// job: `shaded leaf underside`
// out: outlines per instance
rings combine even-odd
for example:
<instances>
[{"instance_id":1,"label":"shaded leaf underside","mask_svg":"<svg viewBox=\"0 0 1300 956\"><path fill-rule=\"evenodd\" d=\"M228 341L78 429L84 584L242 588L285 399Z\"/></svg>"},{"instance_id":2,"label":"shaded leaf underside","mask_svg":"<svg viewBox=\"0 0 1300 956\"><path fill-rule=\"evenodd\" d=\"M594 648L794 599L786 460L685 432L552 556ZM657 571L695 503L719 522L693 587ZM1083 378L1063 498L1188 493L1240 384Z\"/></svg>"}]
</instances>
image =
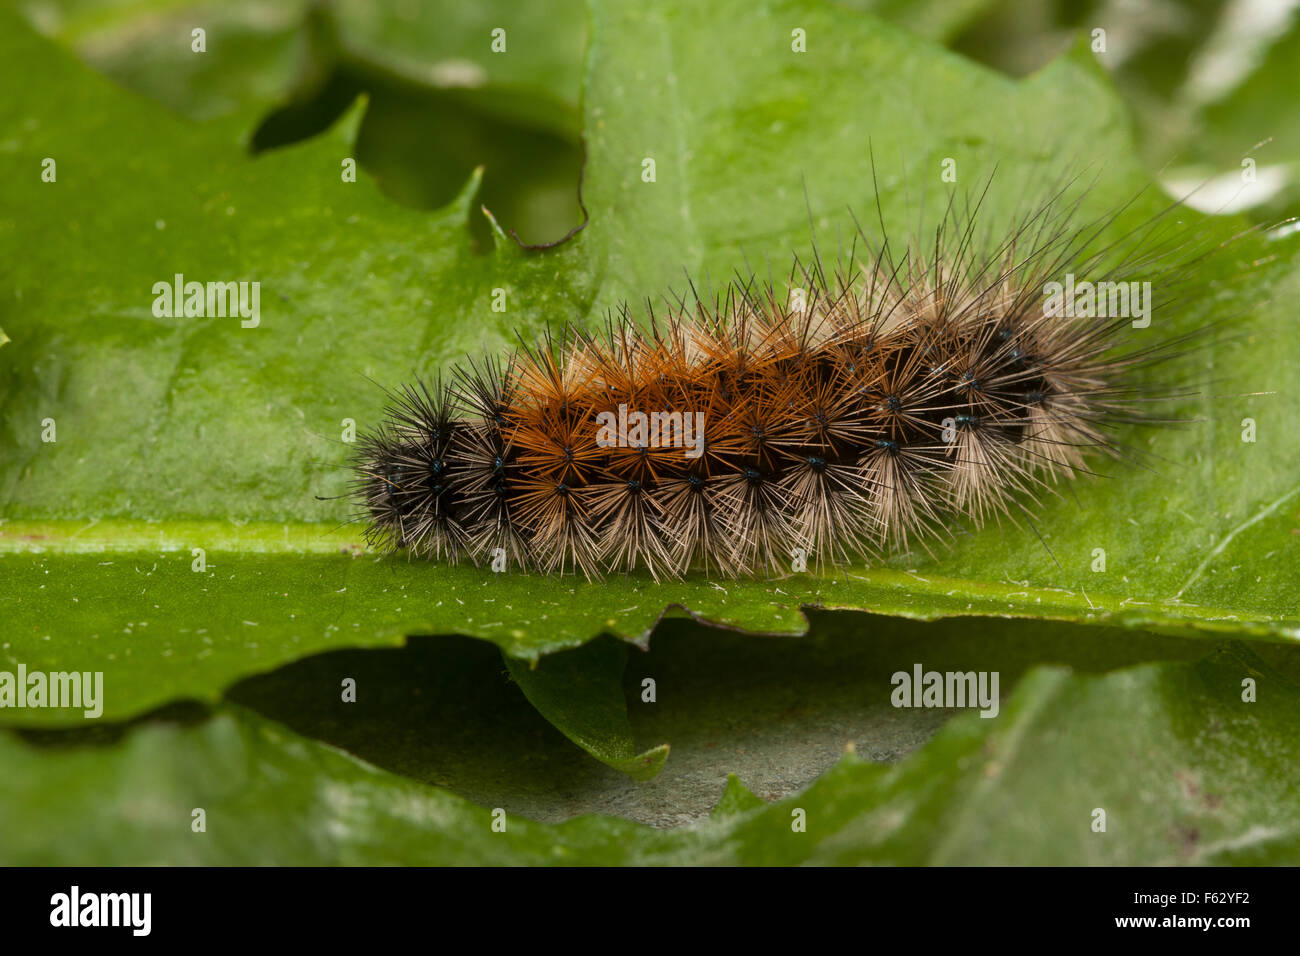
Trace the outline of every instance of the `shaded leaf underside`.
<instances>
[{"instance_id":1,"label":"shaded leaf underside","mask_svg":"<svg viewBox=\"0 0 1300 956\"><path fill-rule=\"evenodd\" d=\"M1300 846L1300 823L1293 801L1297 765L1294 728L1300 719L1300 690L1240 648L1196 664L1153 664L1093 677L1042 667L1025 676L996 722L968 714L951 722L923 749L894 767L846 756L804 792L771 804L756 799L733 776L710 821L666 831L594 814L549 827L520 817L511 807L476 807L458 796L391 774L236 707L195 727L146 725L115 746L43 752L10 736L0 737L0 760L11 772L11 784L0 793L0 857L4 863L341 864L725 864L866 863L909 864L1250 864L1294 862ZM1246 704L1239 693L1245 676L1259 681L1259 701ZM207 832L193 833L191 812L204 808ZM492 831L494 808L505 813L506 832ZM1097 809L1105 810L1105 832L1093 830Z\"/></svg>"}]
</instances>

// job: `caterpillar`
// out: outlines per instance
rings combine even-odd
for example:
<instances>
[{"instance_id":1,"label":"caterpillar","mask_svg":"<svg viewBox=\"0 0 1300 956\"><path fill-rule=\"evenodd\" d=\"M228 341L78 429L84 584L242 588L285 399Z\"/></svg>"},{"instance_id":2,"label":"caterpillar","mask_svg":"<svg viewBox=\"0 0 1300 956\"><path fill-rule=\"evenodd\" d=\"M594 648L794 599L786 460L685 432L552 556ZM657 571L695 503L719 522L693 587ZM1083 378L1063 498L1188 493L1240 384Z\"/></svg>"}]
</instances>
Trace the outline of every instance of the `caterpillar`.
<instances>
[{"instance_id":1,"label":"caterpillar","mask_svg":"<svg viewBox=\"0 0 1300 956\"><path fill-rule=\"evenodd\" d=\"M1169 397L1141 387L1134 370L1174 355L1190 335L1159 337L1149 319L1172 305L1204 252L1182 233L1161 228L1177 204L1117 239L1104 241L1119 213L1079 223L1079 202L1060 189L998 232L981 223L981 200L949 201L939 224L894 251L883 225L873 239L859 223L850 247L825 264L814 240L811 257L794 256L786 286L741 273L715 293L698 289L610 312L596 331L566 322L502 356L468 358L432 384L418 380L390 392L386 418L357 442L353 488L373 547L448 562L462 559L597 579L606 573L644 569L657 581L696 572L730 577L785 573L795 555L821 567L873 561L950 537L954 520L1015 522L1060 483L1089 472L1090 458L1128 456L1114 434L1122 425L1159 423L1148 403Z\"/></svg>"}]
</instances>

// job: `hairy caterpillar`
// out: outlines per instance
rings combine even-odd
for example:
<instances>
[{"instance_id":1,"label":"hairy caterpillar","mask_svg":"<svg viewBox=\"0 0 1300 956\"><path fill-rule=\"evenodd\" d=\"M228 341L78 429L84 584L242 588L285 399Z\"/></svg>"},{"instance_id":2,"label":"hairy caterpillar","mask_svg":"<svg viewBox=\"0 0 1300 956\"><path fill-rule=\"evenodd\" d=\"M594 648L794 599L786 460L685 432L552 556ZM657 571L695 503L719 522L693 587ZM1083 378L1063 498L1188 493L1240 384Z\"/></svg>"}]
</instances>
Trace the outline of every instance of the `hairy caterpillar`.
<instances>
[{"instance_id":1,"label":"hairy caterpillar","mask_svg":"<svg viewBox=\"0 0 1300 956\"><path fill-rule=\"evenodd\" d=\"M1168 211L1118 239L1099 244L1114 217L1077 224L1078 204L1057 192L1001 233L979 228L979 203L949 204L938 227L896 254L883 234L874 244L862 230L828 270L815 249L808 263L795 259L786 296L772 282L741 275L716 294L680 296L637 316L625 305L596 333L568 326L503 356L465 362L445 384L414 383L391 394L387 420L358 444L355 485L371 545L454 562L462 557L556 573L645 569L657 579L697 570L731 576L784 571L795 554L819 564L844 565L943 538L952 519L963 515L976 525L1024 511L1046 490L1086 469L1089 455L1121 455L1112 430L1126 424L1157 421L1143 406L1161 396L1139 391L1131 376L1136 365L1162 360L1190 336L1160 336L1149 327L1205 253L1189 238L1163 229ZM1088 302L1061 301L1086 286Z\"/></svg>"}]
</instances>

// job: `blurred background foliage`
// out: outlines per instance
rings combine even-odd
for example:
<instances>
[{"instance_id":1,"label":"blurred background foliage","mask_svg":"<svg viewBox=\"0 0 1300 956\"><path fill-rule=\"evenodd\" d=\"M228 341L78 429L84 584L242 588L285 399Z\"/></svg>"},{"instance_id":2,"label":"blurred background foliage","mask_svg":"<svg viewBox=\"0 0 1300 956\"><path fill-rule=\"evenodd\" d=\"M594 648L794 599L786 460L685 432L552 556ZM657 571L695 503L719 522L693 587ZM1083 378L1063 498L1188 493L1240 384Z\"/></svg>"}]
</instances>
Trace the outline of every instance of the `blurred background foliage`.
<instances>
[{"instance_id":1,"label":"blurred background foliage","mask_svg":"<svg viewBox=\"0 0 1300 956\"><path fill-rule=\"evenodd\" d=\"M504 57L492 53L489 39L505 0L327 0L224 0L14 0L27 21L124 86L195 120L234 115L245 119L248 149L257 152L295 142L324 130L361 93L370 101L357 143L357 159L396 202L433 209L449 203L477 165L485 168L480 200L503 226L529 245L559 241L584 222L579 193L583 162L580 93L587 28L583 0L508 1L515 42ZM1242 212L1258 222L1273 222L1300 213L1300 96L1280 79L1300 64L1300 0L827 0L874 13L996 70L1018 77L1038 70L1083 35L1092 44L1095 30L1105 29L1105 52L1098 54L1131 111L1135 140L1152 174L1174 196L1197 190L1191 203L1204 211ZM1241 162L1253 158L1260 189L1251 190L1254 206L1240 205ZM191 55L191 32L196 26L221 39L202 56ZM474 216L470 228L480 245L489 232L485 218Z\"/></svg>"}]
</instances>

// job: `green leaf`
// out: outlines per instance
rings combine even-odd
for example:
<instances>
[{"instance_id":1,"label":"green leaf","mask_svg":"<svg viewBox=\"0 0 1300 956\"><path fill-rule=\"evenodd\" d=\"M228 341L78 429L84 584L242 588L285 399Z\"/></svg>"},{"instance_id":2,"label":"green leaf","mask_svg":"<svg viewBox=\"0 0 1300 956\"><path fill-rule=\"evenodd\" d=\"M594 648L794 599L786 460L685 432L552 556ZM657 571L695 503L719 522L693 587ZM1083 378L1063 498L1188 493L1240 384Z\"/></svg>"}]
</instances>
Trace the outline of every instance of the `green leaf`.
<instances>
[{"instance_id":1,"label":"green leaf","mask_svg":"<svg viewBox=\"0 0 1300 956\"><path fill-rule=\"evenodd\" d=\"M505 662L512 677L532 704L560 731L594 757L637 780L649 780L659 773L668 757L669 745L663 744L639 754L635 753L622 684L628 651L627 644L599 639L577 649L551 656L542 661L527 662L507 656Z\"/></svg>"},{"instance_id":2,"label":"green leaf","mask_svg":"<svg viewBox=\"0 0 1300 956\"><path fill-rule=\"evenodd\" d=\"M1176 12L1138 5L1119 9L1102 4L1042 4L1025 0L1003 0L962 25L969 31L956 40L956 50L1018 75L1037 67L1079 34L1107 45L1097 58L1108 70L1132 113L1138 148L1148 168L1181 194L1196 188L1192 203L1199 209L1239 208L1261 223L1275 223L1300 211L1300 108L1285 78L1300 52L1300 18L1291 4L1264 6L1246 16L1224 0L1183 5ZM1257 164L1256 177L1247 183L1241 172L1247 157ZM881 12L905 21L907 10Z\"/></svg>"},{"instance_id":3,"label":"green leaf","mask_svg":"<svg viewBox=\"0 0 1300 956\"><path fill-rule=\"evenodd\" d=\"M503 1L450 5L431 3L416 4L390 11L363 0L336 0L325 9L336 23L340 39L349 59L373 69L391 71L412 84L439 87L487 85L528 92L537 97L576 108L579 102L586 31L584 4L579 0L553 0L545 4L517 4ZM506 48L499 52L493 49L494 38L503 40ZM493 30L504 30L504 37L494 37ZM529 114L531 123L537 121L536 114Z\"/></svg>"},{"instance_id":4,"label":"green leaf","mask_svg":"<svg viewBox=\"0 0 1300 956\"><path fill-rule=\"evenodd\" d=\"M268 107L284 99L299 80L308 50L301 28L310 4L304 0L224 0L220 2L153 0L125 3L108 0L22 0L14 5L33 27L54 39L121 85L150 97L181 114L199 121L236 115L245 127L251 127ZM195 28L205 30L203 53L193 50Z\"/></svg>"},{"instance_id":5,"label":"green leaf","mask_svg":"<svg viewBox=\"0 0 1300 956\"><path fill-rule=\"evenodd\" d=\"M0 105L7 184L0 205L7 345L0 373L1 610L6 659L49 669L106 669L113 715L127 716L181 694L209 699L233 679L328 647L390 645L410 633L459 633L491 640L512 656L527 659L580 644L602 632L640 641L668 607L750 631L801 633L805 607L866 609L920 619L986 614L1295 641L1299 489L1292 472L1300 359L1288 306L1300 289L1296 241L1242 240L1205 267L1200 309L1155 321L1152 334L1174 335L1210 317L1225 323L1212 348L1182 363L1202 391L1170 414L1203 420L1186 429L1123 435L1166 463L1153 473L1120 463L1042 505L1037 526L964 531L936 558L905 554L874 568L769 580L656 584L638 574L596 584L352 555L359 532L348 520L345 422L376 423L383 396L364 376L392 386L556 322L593 319L620 300L682 289L681 268L719 279L745 261L781 263L810 242L801 179L823 241L850 225L843 208L874 209L870 155L875 155L884 217L902 231L924 186L939 191L940 160L951 155L971 188L998 170L988 209L1005 209L1069 162L1107 161L1084 209L1101 212L1143 183L1125 132L1125 114L1099 70L1078 50L1025 82L1011 82L873 19L814 2L790 2L759 10L733 1L595 5L584 97L590 227L561 248L529 255L501 236L490 256L473 256L464 233L476 182L433 216L392 205L368 180L340 181L363 105L321 138L248 159L235 118L194 126L115 89L4 14L0 57L16 75L42 75L43 82ZM264 292L258 329L228 318L156 318L151 288L179 272L199 281L260 280ZM1140 222L1159 200L1142 198L1112 228ZM809 54L790 52L792 22L808 30ZM59 159L57 183L39 181L42 157ZM1233 225L1188 215L1198 228L1225 236ZM1241 442L1243 418L1258 420L1259 441ZM59 441L42 442L40 422L55 418ZM657 181L641 181L644 158L657 159ZM1107 572L1091 573L1094 549L1107 551ZM507 312L491 311L496 288L507 289Z\"/></svg>"},{"instance_id":6,"label":"green leaf","mask_svg":"<svg viewBox=\"0 0 1300 956\"><path fill-rule=\"evenodd\" d=\"M435 209L453 200L476 167L486 167L481 199L507 227L532 242L557 240L584 221L577 194L582 162L578 100L586 21L581 0L560 0L535 6L496 2L455 6L422 2L382 5L344 0L318 4L245 0L217 5L204 1L121 4L79 0L54 0L22 7L31 24L119 83L195 120L235 116L254 150L283 146L323 131L364 91L371 103L357 137L353 154L389 195L408 205ZM479 243L491 243L487 221L475 216L470 225ZM207 31L205 52L191 52L191 30L200 26ZM493 52L494 29L505 30L506 51Z\"/></svg>"},{"instance_id":7,"label":"green leaf","mask_svg":"<svg viewBox=\"0 0 1300 956\"><path fill-rule=\"evenodd\" d=\"M717 819L725 819L729 817L743 815L757 810L763 806L764 801L746 788L738 776L733 773L728 775L726 787L721 798L715 807L712 815Z\"/></svg>"},{"instance_id":8,"label":"green leaf","mask_svg":"<svg viewBox=\"0 0 1300 956\"><path fill-rule=\"evenodd\" d=\"M485 807L505 806L511 813L554 823L590 811L621 813L651 823L641 806L653 803L645 786L594 758L545 720L512 679L496 647L468 637L443 636L413 638L402 648L334 651L315 655L266 673L243 679L228 690L224 698L303 735L341 749L366 762L415 781L444 788ZM33 738L56 743L113 726L84 720L79 729L27 731ZM344 681L351 690L344 700Z\"/></svg>"},{"instance_id":9,"label":"green leaf","mask_svg":"<svg viewBox=\"0 0 1300 956\"><path fill-rule=\"evenodd\" d=\"M580 141L579 80L586 29L581 0L561 0L543 5L490 2L455 7L432 3L385 7L349 0L314 7L305 29L312 40L315 62L323 64L314 83L300 85L289 103L265 119L253 140L259 148L291 142L319 129L357 93L365 91L371 104L356 142L356 156L389 195L408 205L434 209L452 200L474 168L485 169L481 199L501 223L524 241L539 243L557 241L582 225L586 216L577 198L583 159ZM493 239L486 220L474 217L469 225L477 243L489 247Z\"/></svg>"},{"instance_id":10,"label":"green leaf","mask_svg":"<svg viewBox=\"0 0 1300 956\"><path fill-rule=\"evenodd\" d=\"M959 717L912 757L893 767L867 763L849 754L803 793L766 805L730 781L713 818L694 827L662 830L607 817L585 816L558 825L536 824L503 807L506 832L492 832L492 812L444 791L404 779L235 708L194 727L144 725L113 746L39 749L6 733L0 737L0 766L10 784L0 792L0 861L7 865L57 864L698 863L795 864L1293 864L1300 860L1300 825L1291 796L1297 784L1296 733L1300 718L1300 691L1240 647L1198 664L1154 664L1092 678L1044 667L1027 674L997 719ZM1258 701L1242 701L1242 679L1256 680ZM191 830L194 810L204 810L205 833ZM1094 831L1097 809L1105 811L1105 832Z\"/></svg>"},{"instance_id":11,"label":"green leaf","mask_svg":"<svg viewBox=\"0 0 1300 956\"><path fill-rule=\"evenodd\" d=\"M216 3L205 0L149 0L124 4L110 0L46 0L40 3L15 4L32 26L122 85L151 98L188 117L203 120L240 111L251 117L291 95L301 98L341 61L361 71L381 72L406 85L430 90L490 87L513 90L577 110L586 24L582 0L555 0L544 7L492 2L450 6L420 2L381 6L361 0L335 0L314 6L302 0L238 0ZM492 51L493 29L506 30L508 56ZM192 29L206 30L204 54L192 51ZM312 30L318 30L317 41L328 37L329 47L312 50ZM314 26L310 17L324 18Z\"/></svg>"},{"instance_id":12,"label":"green leaf","mask_svg":"<svg viewBox=\"0 0 1300 956\"><path fill-rule=\"evenodd\" d=\"M621 730L635 740L672 742L672 758L652 783L635 784L601 764L539 715L489 644L463 637L413 638L400 649L333 650L240 681L226 692L226 699L388 770L453 791L483 805L504 805L527 816L553 821L588 812L612 814L664 827L704 818L731 770L767 800L803 789L850 747L873 761L893 762L919 748L953 715L953 710L892 707L892 676L921 662L928 671L998 671L1000 695L1005 701L1026 672L1042 662L1065 666L1081 673L1101 673L1149 661L1197 661L1205 655L1204 641L1150 635L1140 631L988 619L927 624L854 613L817 613L804 640L755 640L752 635L676 619L657 627L645 651L629 653L620 700L603 691L610 713L627 714ZM120 725L78 719L73 729L29 731L44 739L111 739ZM1268 645L1277 652L1273 665L1292 674L1300 656L1292 646ZM646 679L655 681L655 698L646 700ZM349 681L356 700L343 700L344 681ZM538 668L574 652L544 658ZM585 658L598 665L611 654ZM118 685L105 685L111 703Z\"/></svg>"},{"instance_id":13,"label":"green leaf","mask_svg":"<svg viewBox=\"0 0 1300 956\"><path fill-rule=\"evenodd\" d=\"M902 25L921 36L941 42L949 42L975 20L997 5L995 0L840 0L844 5L873 14L882 19Z\"/></svg>"}]
</instances>

